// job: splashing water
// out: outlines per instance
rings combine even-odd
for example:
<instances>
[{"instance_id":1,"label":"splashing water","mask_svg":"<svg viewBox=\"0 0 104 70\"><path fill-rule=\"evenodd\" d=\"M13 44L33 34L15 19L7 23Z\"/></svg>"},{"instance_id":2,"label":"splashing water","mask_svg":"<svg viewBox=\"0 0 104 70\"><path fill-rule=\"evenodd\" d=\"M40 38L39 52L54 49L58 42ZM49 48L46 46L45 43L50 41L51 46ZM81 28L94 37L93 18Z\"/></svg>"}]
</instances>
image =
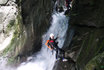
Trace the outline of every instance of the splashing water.
<instances>
[{"instance_id":1,"label":"splashing water","mask_svg":"<svg viewBox=\"0 0 104 70\"><path fill-rule=\"evenodd\" d=\"M59 41L58 45L61 49L63 45L64 44L66 32L68 27L68 16L67 18L64 14L63 16L64 12L60 13L56 13L52 15L53 20L52 23L52 24L47 33L44 35L43 36L42 48L40 52L37 53L36 57L34 57L34 61L32 62L30 62L24 65L22 65L16 70L52 70L53 67L55 63L56 58L55 60L55 51L53 55L51 51L51 50L48 49L45 45L46 40L50 39L49 38L49 34L52 33L54 33L55 36L59 35L57 36L59 36L58 43Z\"/></svg>"},{"instance_id":2,"label":"splashing water","mask_svg":"<svg viewBox=\"0 0 104 70\"><path fill-rule=\"evenodd\" d=\"M68 28L68 20L69 18L64 15L64 12L60 13L56 13L52 15L52 17L53 19L50 27L46 34L44 34L42 38L43 38L41 52L40 50L37 54L36 53L34 57L32 57L32 61L28 62L26 62L22 63L19 67L16 68L18 69L1 69L4 70L52 70L56 60L55 57L55 50L53 54L52 54L51 50L49 50L45 45L46 40L50 39L49 38L49 34L51 33L55 33L53 34L57 37L58 36L59 37L58 40L59 44L58 42L58 45L61 49L63 45L64 44L66 32Z\"/></svg>"}]
</instances>

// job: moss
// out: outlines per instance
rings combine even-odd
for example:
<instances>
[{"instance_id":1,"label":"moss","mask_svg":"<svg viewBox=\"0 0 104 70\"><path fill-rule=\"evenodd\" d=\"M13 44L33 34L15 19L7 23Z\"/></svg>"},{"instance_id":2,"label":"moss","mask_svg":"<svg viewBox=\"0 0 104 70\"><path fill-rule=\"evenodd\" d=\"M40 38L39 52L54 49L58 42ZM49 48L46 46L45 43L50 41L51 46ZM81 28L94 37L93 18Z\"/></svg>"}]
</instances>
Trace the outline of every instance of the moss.
<instances>
[{"instance_id":1,"label":"moss","mask_svg":"<svg viewBox=\"0 0 104 70\"><path fill-rule=\"evenodd\" d=\"M15 57L14 56L8 59L8 64L16 63L15 62L15 58L14 60Z\"/></svg>"},{"instance_id":2,"label":"moss","mask_svg":"<svg viewBox=\"0 0 104 70\"><path fill-rule=\"evenodd\" d=\"M82 66L79 62L81 61L79 60L83 60L79 58L83 58L83 56L84 55L80 54L81 53L83 48L84 48L84 45L86 41L85 39L82 43L81 48L78 56L77 63L78 67Z\"/></svg>"},{"instance_id":3,"label":"moss","mask_svg":"<svg viewBox=\"0 0 104 70\"><path fill-rule=\"evenodd\" d=\"M94 70L92 69L96 68L96 70L104 70L104 59L103 61L104 57L104 52L100 54L99 54L91 60L89 61L84 70Z\"/></svg>"},{"instance_id":4,"label":"moss","mask_svg":"<svg viewBox=\"0 0 104 70\"><path fill-rule=\"evenodd\" d=\"M11 20L7 26L9 28L10 28L14 25L15 21L16 20Z\"/></svg>"},{"instance_id":5,"label":"moss","mask_svg":"<svg viewBox=\"0 0 104 70\"><path fill-rule=\"evenodd\" d=\"M16 5L17 3L19 7L21 5L21 1L23 0L16 0Z\"/></svg>"},{"instance_id":6,"label":"moss","mask_svg":"<svg viewBox=\"0 0 104 70\"><path fill-rule=\"evenodd\" d=\"M78 67L83 69L86 65L86 63L87 65L90 60L91 60L100 53L102 53L104 51L103 47L104 49L103 45L104 47L104 37L103 39L104 35L103 31L104 29L97 29L87 28L86 26L87 29L84 28L86 27L82 27L77 29L79 33L78 32L77 36L74 37L76 38L72 40L74 40L73 45L74 43L73 47L76 46L80 46L80 54L78 54L77 63ZM93 66L94 65L90 66L93 67Z\"/></svg>"},{"instance_id":7,"label":"moss","mask_svg":"<svg viewBox=\"0 0 104 70\"><path fill-rule=\"evenodd\" d=\"M17 39L18 34L15 34L15 31L14 34L10 44L8 46L3 52L4 57L10 50L11 52L14 47L15 43L15 42Z\"/></svg>"},{"instance_id":8,"label":"moss","mask_svg":"<svg viewBox=\"0 0 104 70\"><path fill-rule=\"evenodd\" d=\"M6 29L4 33L5 33L5 36L7 34L8 35L10 31L11 31L15 24L15 18L14 20L10 20L9 24L8 24Z\"/></svg>"},{"instance_id":9,"label":"moss","mask_svg":"<svg viewBox=\"0 0 104 70\"><path fill-rule=\"evenodd\" d=\"M9 22L11 23L7 26L8 28L7 29L8 31L7 32L11 31L9 30L14 30L13 36L11 41L9 45L8 45L6 49L4 49L4 50L1 54L1 56L5 56L7 53L9 56L8 60L8 64L14 63L13 64L15 63L13 62L19 62L19 58L18 60L14 58L19 54L19 53L24 45L25 41L26 37L25 39L25 33L24 35L23 30L22 19L20 13L19 13L16 18L16 19Z\"/></svg>"},{"instance_id":10,"label":"moss","mask_svg":"<svg viewBox=\"0 0 104 70\"><path fill-rule=\"evenodd\" d=\"M4 57L8 52L13 50L14 47L15 49L14 45L15 47L15 42L16 42L19 34L18 25L17 23L19 22L16 22L20 20L16 19L15 20L11 20L8 26L6 27L8 27L6 33L7 31L7 35L9 31L10 33L11 30L15 30L13 34L13 37L10 44L8 46L3 52Z\"/></svg>"}]
</instances>

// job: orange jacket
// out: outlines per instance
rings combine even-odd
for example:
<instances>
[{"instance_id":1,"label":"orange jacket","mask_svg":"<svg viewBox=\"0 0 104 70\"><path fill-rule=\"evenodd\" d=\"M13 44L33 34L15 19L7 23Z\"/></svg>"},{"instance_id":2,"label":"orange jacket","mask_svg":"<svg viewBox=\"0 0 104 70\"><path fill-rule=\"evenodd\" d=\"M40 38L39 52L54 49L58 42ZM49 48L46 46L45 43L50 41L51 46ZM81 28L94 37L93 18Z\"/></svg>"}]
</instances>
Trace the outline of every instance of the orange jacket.
<instances>
[{"instance_id":1,"label":"orange jacket","mask_svg":"<svg viewBox=\"0 0 104 70\"><path fill-rule=\"evenodd\" d=\"M53 48L51 44L50 45L47 44L50 43L48 39L45 44L48 48L52 50ZM51 45L51 46L50 45Z\"/></svg>"}]
</instances>

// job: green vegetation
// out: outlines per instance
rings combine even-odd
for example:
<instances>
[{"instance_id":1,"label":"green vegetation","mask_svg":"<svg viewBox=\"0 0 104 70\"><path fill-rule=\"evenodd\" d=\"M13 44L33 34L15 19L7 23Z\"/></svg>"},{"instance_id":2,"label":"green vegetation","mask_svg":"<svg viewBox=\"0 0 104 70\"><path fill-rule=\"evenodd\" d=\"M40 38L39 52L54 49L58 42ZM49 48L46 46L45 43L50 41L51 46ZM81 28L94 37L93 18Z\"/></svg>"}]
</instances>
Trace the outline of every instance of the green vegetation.
<instances>
[{"instance_id":1,"label":"green vegetation","mask_svg":"<svg viewBox=\"0 0 104 70\"><path fill-rule=\"evenodd\" d=\"M5 29L5 34L7 34L8 35L10 31L11 31L15 24L15 19L13 20L11 20L7 26L6 31Z\"/></svg>"},{"instance_id":2,"label":"green vegetation","mask_svg":"<svg viewBox=\"0 0 104 70\"><path fill-rule=\"evenodd\" d=\"M10 27L14 26L15 20L11 20L7 26L8 28L12 28Z\"/></svg>"},{"instance_id":3,"label":"green vegetation","mask_svg":"<svg viewBox=\"0 0 104 70\"><path fill-rule=\"evenodd\" d=\"M91 28L83 27L82 31L80 27L78 30L79 30L79 36L75 36L78 37L74 39L76 40L74 41L77 41L77 39L81 39L79 40L81 41L78 40L78 42L76 42L75 43L75 44L80 46L81 47L80 50L80 54L78 56L77 63L78 67L84 70L85 67L87 65L87 67L88 68L90 68L93 67L91 68L96 67L93 65L96 64L97 64L98 67L101 67L99 66L98 65L100 64L97 62L95 63L94 61L94 64L91 65L88 65L87 64L91 64L89 62L98 55L100 54L98 53L102 53L104 49L103 50L104 44L104 35L103 31L104 29L98 29L92 28L94 29ZM88 70L92 70L94 69L86 69Z\"/></svg>"},{"instance_id":4,"label":"green vegetation","mask_svg":"<svg viewBox=\"0 0 104 70\"><path fill-rule=\"evenodd\" d=\"M91 60L89 62L86 66L84 70L94 70L92 69L100 70L104 70L104 52L100 54L99 54Z\"/></svg>"},{"instance_id":5,"label":"green vegetation","mask_svg":"<svg viewBox=\"0 0 104 70\"><path fill-rule=\"evenodd\" d=\"M7 47L6 50L5 48L3 52L2 50L1 56L5 56L7 53L9 55L8 62L8 64L12 64L13 63L14 65L15 62L19 62L19 58L17 61L16 57L20 52L22 47L24 46L25 41L26 37L25 39L25 34L23 32L23 28L22 19L20 13L16 16L18 17L14 20L11 20L8 26L7 27L6 33L8 34L12 29L14 31L12 39L10 43Z\"/></svg>"}]
</instances>

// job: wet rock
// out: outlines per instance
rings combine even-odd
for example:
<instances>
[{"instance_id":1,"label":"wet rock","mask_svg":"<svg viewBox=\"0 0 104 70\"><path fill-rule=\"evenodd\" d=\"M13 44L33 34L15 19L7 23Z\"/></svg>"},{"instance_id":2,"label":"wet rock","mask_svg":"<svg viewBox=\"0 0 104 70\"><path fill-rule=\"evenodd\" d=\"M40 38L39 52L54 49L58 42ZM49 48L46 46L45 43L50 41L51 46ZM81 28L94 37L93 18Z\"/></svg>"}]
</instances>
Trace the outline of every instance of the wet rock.
<instances>
[{"instance_id":1,"label":"wet rock","mask_svg":"<svg viewBox=\"0 0 104 70\"><path fill-rule=\"evenodd\" d=\"M64 7L59 7L59 10L57 11L62 12L64 11L63 8Z\"/></svg>"},{"instance_id":2,"label":"wet rock","mask_svg":"<svg viewBox=\"0 0 104 70\"><path fill-rule=\"evenodd\" d=\"M104 13L103 15L104 10L103 6L104 0L98 0L100 1L95 0L97 1L93 0L89 0L91 1L86 0L80 1L76 0L74 6L73 5L73 10L72 14L76 14L77 15L72 17L75 19L72 19L70 24L73 24L74 26L74 24L78 26L79 25L86 26L90 27L89 26L100 28L100 27L104 27L104 23L103 25L104 19L103 21L104 17Z\"/></svg>"},{"instance_id":3,"label":"wet rock","mask_svg":"<svg viewBox=\"0 0 104 70\"><path fill-rule=\"evenodd\" d=\"M90 62L86 65L85 69L88 70L104 70L104 52L100 54L99 54L89 61Z\"/></svg>"},{"instance_id":4,"label":"wet rock","mask_svg":"<svg viewBox=\"0 0 104 70\"><path fill-rule=\"evenodd\" d=\"M7 36L6 32L9 24L12 24L10 23L12 20L15 20L16 16L14 13L16 13L16 8L14 6L4 6L0 8L0 20L1 22L0 22L0 48L5 46L4 45L6 45L6 44L3 44L3 42L5 42L7 37L8 38L8 36L10 37L12 35L12 33L8 33L8 36ZM14 32L12 31L12 32ZM13 11L12 10L13 10ZM10 30L11 31L11 30ZM5 48L4 48L5 49ZM1 50L1 49L0 50Z\"/></svg>"},{"instance_id":5,"label":"wet rock","mask_svg":"<svg viewBox=\"0 0 104 70\"><path fill-rule=\"evenodd\" d=\"M71 50L76 52L74 52L74 58L73 56L74 60L78 60L76 61L77 63L79 68L81 68L83 70L84 68L87 64L87 62L88 64L90 60L96 56L96 54L102 53L104 51L103 46L104 35L103 31L104 29L99 29L93 28L95 29L84 27L77 27L77 33L74 37L76 38L73 38L72 43L74 44L70 47L72 47ZM81 40L78 40L79 39Z\"/></svg>"},{"instance_id":6,"label":"wet rock","mask_svg":"<svg viewBox=\"0 0 104 70\"><path fill-rule=\"evenodd\" d=\"M11 62L16 63L13 61L17 60L15 58L19 53L20 52L22 47L24 44L26 37L25 38L25 33L21 33L25 30L24 27L22 24L22 21L19 6L18 9L16 4L15 4L15 0L8 0L6 4L2 4L0 7L0 57L2 57L2 59L7 59L2 62L11 63L13 63ZM14 5L12 5L13 3Z\"/></svg>"},{"instance_id":7,"label":"wet rock","mask_svg":"<svg viewBox=\"0 0 104 70\"><path fill-rule=\"evenodd\" d=\"M72 45L70 47L72 48L69 48L73 51L75 51L74 58L76 60L78 68L81 70L93 70L94 68L98 68L96 69L101 70L99 69L99 65L100 65L103 63L100 63L100 61L97 62L98 65L94 66L96 64L93 64L93 61L91 64L92 59L93 59L98 56L99 53L102 53L104 50L103 46L104 36L103 29L104 31L104 26L103 22L104 16L103 12L104 12L103 4L104 0L98 0L100 1L94 0L89 0L91 1L86 0L80 1L76 0L74 3L74 5L71 13L71 17L70 24L75 27L75 34L72 40ZM98 61L100 57L99 55L99 58L95 58L97 59L96 60L98 59Z\"/></svg>"},{"instance_id":8,"label":"wet rock","mask_svg":"<svg viewBox=\"0 0 104 70\"><path fill-rule=\"evenodd\" d=\"M4 4L7 3L8 0L0 0L0 4Z\"/></svg>"},{"instance_id":9,"label":"wet rock","mask_svg":"<svg viewBox=\"0 0 104 70\"><path fill-rule=\"evenodd\" d=\"M61 61L56 62L55 66L54 66L53 70L76 70L76 64L69 60L70 61L64 62L60 60Z\"/></svg>"},{"instance_id":10,"label":"wet rock","mask_svg":"<svg viewBox=\"0 0 104 70\"><path fill-rule=\"evenodd\" d=\"M49 1L45 0L35 0L37 1L29 0L22 0L21 5L22 3L21 7L23 20L23 24L25 25L27 37L26 44L25 43L24 47L20 53L26 55L33 54L35 52L39 51L41 47L41 42L42 38L41 37L43 34L48 28L50 24L51 19L52 5L53 7L52 1L48 0Z\"/></svg>"}]
</instances>

